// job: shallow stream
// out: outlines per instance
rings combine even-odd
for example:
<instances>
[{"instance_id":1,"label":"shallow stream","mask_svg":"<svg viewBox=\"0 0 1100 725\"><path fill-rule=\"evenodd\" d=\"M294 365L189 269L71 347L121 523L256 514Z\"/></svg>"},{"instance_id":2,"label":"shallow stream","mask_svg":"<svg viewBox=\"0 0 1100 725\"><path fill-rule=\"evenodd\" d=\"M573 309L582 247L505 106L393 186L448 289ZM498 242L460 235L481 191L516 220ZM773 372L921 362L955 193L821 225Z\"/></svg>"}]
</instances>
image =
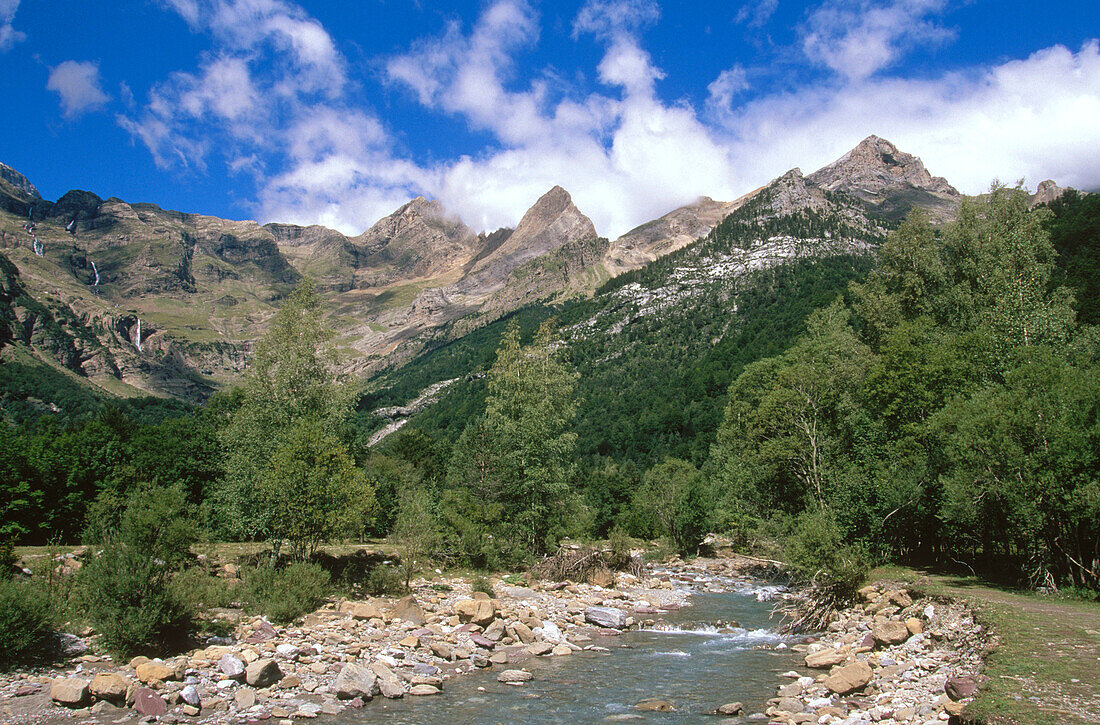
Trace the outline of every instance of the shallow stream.
<instances>
[{"instance_id":1,"label":"shallow stream","mask_svg":"<svg viewBox=\"0 0 1100 725\"><path fill-rule=\"evenodd\" d=\"M714 708L735 700L744 703L746 713L760 712L779 684L777 673L795 668L798 658L788 649L774 649L782 640L769 629L771 603L758 601L751 593L695 591L691 607L661 615L659 628L631 631L615 637L593 637L593 643L608 648L610 652L582 651L570 656L535 658L516 666L528 668L536 677L521 688L496 682L499 667L449 680L443 695L390 701L377 699L360 710L347 710L337 719L340 724L385 723L446 725L472 723L544 724L618 721L668 723L715 723ZM641 712L633 706L640 701L654 697L674 704L676 712ZM732 620L740 626L722 626Z\"/></svg>"}]
</instances>

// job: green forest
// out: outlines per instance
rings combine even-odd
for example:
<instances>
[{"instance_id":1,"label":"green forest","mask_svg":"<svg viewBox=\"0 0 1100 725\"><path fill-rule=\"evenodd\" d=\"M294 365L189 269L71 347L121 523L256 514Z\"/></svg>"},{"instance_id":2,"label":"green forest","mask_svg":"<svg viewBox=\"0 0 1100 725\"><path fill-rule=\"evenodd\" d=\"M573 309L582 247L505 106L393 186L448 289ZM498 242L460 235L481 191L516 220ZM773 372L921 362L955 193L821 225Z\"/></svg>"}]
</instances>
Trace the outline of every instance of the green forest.
<instances>
[{"instance_id":1,"label":"green forest","mask_svg":"<svg viewBox=\"0 0 1100 725\"><path fill-rule=\"evenodd\" d=\"M1100 588L1100 229L1100 197L1071 192L1048 206L1029 211L1026 191L998 186L985 196L964 201L956 221L936 227L917 209L870 254L806 258L702 288L688 303L651 315L621 310L613 292L629 284L656 287L682 260L717 247L738 248L754 235L784 232L782 220L763 230L731 219L695 245L605 285L592 299L530 307L425 354L368 385L339 377L316 294L306 281L287 299L239 385L196 407L160 400L122 401L96 397L43 368L6 362L0 367L4 420L0 425L0 539L16 545L83 542L106 547L99 558L123 557L149 581L185 567L179 553L196 540L269 542L277 558L307 563L328 543L390 536L412 561L514 571L554 551L563 539L660 539L683 555L695 554L708 531L727 536L746 551L784 557L795 571L843 584L874 563L893 561L973 568L1017 583L1096 593ZM371 410L412 400L428 384L459 378L443 398L375 448L366 443L383 422ZM832 221L801 216L785 223L823 233ZM55 413L35 401L66 401ZM595 319L598 334L580 328Z\"/></svg>"}]
</instances>

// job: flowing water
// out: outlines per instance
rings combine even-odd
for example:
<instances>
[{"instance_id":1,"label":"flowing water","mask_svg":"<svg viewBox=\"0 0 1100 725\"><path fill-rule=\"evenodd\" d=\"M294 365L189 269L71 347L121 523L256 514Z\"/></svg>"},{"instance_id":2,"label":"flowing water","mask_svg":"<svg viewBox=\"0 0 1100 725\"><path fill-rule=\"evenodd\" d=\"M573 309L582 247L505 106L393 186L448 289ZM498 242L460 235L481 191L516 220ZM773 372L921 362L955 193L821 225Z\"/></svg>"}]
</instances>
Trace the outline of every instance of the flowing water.
<instances>
[{"instance_id":1,"label":"flowing water","mask_svg":"<svg viewBox=\"0 0 1100 725\"><path fill-rule=\"evenodd\" d=\"M734 701L744 702L746 713L760 712L779 684L777 673L796 667L796 656L787 648L775 649L782 639L769 630L771 605L743 592L700 592L693 594L693 606L660 616L664 621L654 628L628 632L616 637L594 637L594 643L608 648L611 652L582 651L569 656L531 659L515 667L527 667L536 677L521 688L496 682L501 667L448 680L444 695L389 701L377 698L360 710L347 710L337 719L343 725L385 723L445 725L471 723L543 724L618 721L666 723L716 723L712 713L717 706ZM641 712L633 705L648 698L666 699L675 706L676 712Z\"/></svg>"}]
</instances>

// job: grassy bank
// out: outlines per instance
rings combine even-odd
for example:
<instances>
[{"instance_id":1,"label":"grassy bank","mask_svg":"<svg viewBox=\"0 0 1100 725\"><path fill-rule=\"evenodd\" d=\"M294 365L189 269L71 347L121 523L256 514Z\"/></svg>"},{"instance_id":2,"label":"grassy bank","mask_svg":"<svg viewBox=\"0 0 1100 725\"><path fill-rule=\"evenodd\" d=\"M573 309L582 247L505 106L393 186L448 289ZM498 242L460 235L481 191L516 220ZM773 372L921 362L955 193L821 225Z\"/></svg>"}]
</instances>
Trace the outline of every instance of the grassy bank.
<instances>
[{"instance_id":1,"label":"grassy bank","mask_svg":"<svg viewBox=\"0 0 1100 725\"><path fill-rule=\"evenodd\" d=\"M1028 725L1044 723L1100 723L1100 603L1058 598L1005 589L973 577L937 575L906 569L887 569L876 572L876 576L903 580L911 587L931 595L959 598L967 601L977 611L979 623L992 627L997 636L996 645L987 658L986 680L975 700L964 713L971 721L991 725Z\"/></svg>"}]
</instances>

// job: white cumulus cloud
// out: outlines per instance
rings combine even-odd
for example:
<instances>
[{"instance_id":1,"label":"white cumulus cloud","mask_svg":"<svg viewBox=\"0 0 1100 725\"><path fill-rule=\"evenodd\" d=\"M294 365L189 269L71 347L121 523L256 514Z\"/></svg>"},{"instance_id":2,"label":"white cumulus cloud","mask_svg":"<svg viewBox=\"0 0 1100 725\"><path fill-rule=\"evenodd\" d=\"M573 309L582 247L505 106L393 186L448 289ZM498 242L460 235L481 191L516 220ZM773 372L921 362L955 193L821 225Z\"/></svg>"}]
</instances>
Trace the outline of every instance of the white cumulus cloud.
<instances>
[{"instance_id":1,"label":"white cumulus cloud","mask_svg":"<svg viewBox=\"0 0 1100 725\"><path fill-rule=\"evenodd\" d=\"M26 38L25 34L17 30L13 26L13 20L21 0L0 0L0 52L6 51Z\"/></svg>"},{"instance_id":2,"label":"white cumulus cloud","mask_svg":"<svg viewBox=\"0 0 1100 725\"><path fill-rule=\"evenodd\" d=\"M61 63L51 69L47 81L47 89L58 94L63 113L66 118L75 118L86 112L98 109L105 105L111 98L101 88L98 64L91 61L81 62L70 60Z\"/></svg>"}]
</instances>

